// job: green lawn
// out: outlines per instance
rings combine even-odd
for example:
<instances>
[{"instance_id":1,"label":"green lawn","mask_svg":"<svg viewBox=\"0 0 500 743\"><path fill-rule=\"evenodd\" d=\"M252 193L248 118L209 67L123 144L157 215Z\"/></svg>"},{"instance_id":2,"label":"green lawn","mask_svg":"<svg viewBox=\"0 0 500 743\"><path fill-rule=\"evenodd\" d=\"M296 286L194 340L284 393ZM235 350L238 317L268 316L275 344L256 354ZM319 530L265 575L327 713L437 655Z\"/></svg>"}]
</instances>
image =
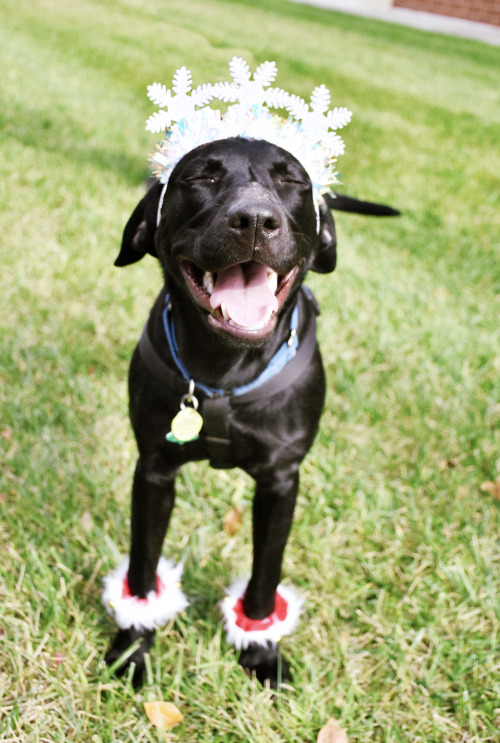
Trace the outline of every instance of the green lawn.
<instances>
[{"instance_id":1,"label":"green lawn","mask_svg":"<svg viewBox=\"0 0 500 743\"><path fill-rule=\"evenodd\" d=\"M500 489L483 485L500 477L500 196L500 48L274 0L93 0L2 0L0 31L0 167L1 239L0 500L0 741L60 742L157 741L312 743L329 717L337 717L352 743L478 743L498 741L500 729L499 576ZM313 86L325 82L337 104L353 109L354 119L343 134L348 151L339 164L346 193L395 205L404 213L394 221L338 214L339 264L335 274L308 279L323 306L319 330L329 381L328 399L317 441L302 469L301 495L283 575L308 597L298 634L281 644L293 664L294 688L275 696L244 676L223 636L217 605L238 564L243 574L249 570L251 483L240 471L218 472L202 464L185 468L178 482L178 502L164 554L185 561L184 588L193 601L186 613L160 633L142 693L109 676L102 657L115 628L100 603L101 581L128 545L130 483L136 454L127 416L126 367L162 278L152 258L126 269L113 268L123 226L142 193L155 138L143 129L154 108L145 96L148 83L167 82L182 63L191 68L195 84L224 77L232 55L244 56L251 65L273 58L279 66L278 85L308 97ZM175 702L186 718L163 738L147 721L142 704L151 698ZM243 510L243 527L235 537L225 534L221 521L233 504Z\"/></svg>"}]
</instances>

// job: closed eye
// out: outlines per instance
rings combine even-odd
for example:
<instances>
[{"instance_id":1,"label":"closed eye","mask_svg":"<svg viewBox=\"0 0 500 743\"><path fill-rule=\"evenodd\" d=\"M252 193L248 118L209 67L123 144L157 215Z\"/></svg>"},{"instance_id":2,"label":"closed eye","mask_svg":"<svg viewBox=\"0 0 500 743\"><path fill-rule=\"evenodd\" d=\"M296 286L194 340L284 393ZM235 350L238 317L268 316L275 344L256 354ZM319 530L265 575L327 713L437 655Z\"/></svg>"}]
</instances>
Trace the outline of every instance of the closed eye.
<instances>
[{"instance_id":1,"label":"closed eye","mask_svg":"<svg viewBox=\"0 0 500 743\"><path fill-rule=\"evenodd\" d=\"M294 185L305 186L310 185L303 180L296 178L290 177L286 177L284 178L279 178L277 179L279 184L282 185Z\"/></svg>"},{"instance_id":2,"label":"closed eye","mask_svg":"<svg viewBox=\"0 0 500 743\"><path fill-rule=\"evenodd\" d=\"M184 179L188 182L210 183L212 184L216 182L218 178L212 175L199 175L195 176L191 176Z\"/></svg>"},{"instance_id":3,"label":"closed eye","mask_svg":"<svg viewBox=\"0 0 500 743\"><path fill-rule=\"evenodd\" d=\"M310 182L306 174L299 169L294 167L290 167L290 164L286 162L275 163L270 172L270 175L278 186L296 185L304 187L310 185Z\"/></svg>"},{"instance_id":4,"label":"closed eye","mask_svg":"<svg viewBox=\"0 0 500 743\"><path fill-rule=\"evenodd\" d=\"M188 183L213 185L221 180L225 176L226 172L221 163L218 159L210 158L209 159L198 157L189 164L189 167L184 170L183 178L184 182Z\"/></svg>"}]
</instances>

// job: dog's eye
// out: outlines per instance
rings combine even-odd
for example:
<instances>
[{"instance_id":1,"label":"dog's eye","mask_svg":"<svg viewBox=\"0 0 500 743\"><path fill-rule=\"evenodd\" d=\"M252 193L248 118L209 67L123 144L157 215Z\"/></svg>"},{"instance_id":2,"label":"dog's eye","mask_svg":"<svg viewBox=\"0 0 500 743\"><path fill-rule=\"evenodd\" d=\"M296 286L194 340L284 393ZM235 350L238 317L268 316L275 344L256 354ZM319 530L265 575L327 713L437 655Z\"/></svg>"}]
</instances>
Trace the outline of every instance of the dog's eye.
<instances>
[{"instance_id":1,"label":"dog's eye","mask_svg":"<svg viewBox=\"0 0 500 743\"><path fill-rule=\"evenodd\" d=\"M214 184L217 180L216 176L210 175L198 175L194 176L190 176L185 179L187 182L194 183L199 183Z\"/></svg>"},{"instance_id":2,"label":"dog's eye","mask_svg":"<svg viewBox=\"0 0 500 743\"><path fill-rule=\"evenodd\" d=\"M293 185L304 186L309 185L303 180L298 178L290 177L279 177L278 180L279 185Z\"/></svg>"}]
</instances>

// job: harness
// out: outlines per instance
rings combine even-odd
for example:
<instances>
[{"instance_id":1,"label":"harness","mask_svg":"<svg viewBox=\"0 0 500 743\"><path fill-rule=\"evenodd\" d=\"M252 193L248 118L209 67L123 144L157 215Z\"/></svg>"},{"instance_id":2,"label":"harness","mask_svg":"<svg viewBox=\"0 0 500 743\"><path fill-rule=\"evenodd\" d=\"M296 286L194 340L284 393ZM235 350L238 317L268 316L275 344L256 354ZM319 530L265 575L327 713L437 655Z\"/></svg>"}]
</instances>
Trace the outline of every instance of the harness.
<instances>
[{"instance_id":1,"label":"harness","mask_svg":"<svg viewBox=\"0 0 500 743\"><path fill-rule=\"evenodd\" d=\"M167 294L163 316L165 334L177 370L171 369L153 348L146 323L139 342L139 350L142 361L157 380L164 384L171 393L182 398L191 396L194 389L200 399L203 422L203 432L208 451L211 466L222 469L234 467L229 418L230 410L239 405L254 402L274 395L282 391L299 379L310 363L316 346L316 317L320 312L318 303L309 288L302 286L300 290L313 309L302 338L298 338L297 330L299 323L299 304L297 304L292 314L289 337L277 351L262 374L248 384L228 390L214 388L192 379L182 362L177 344Z\"/></svg>"}]
</instances>

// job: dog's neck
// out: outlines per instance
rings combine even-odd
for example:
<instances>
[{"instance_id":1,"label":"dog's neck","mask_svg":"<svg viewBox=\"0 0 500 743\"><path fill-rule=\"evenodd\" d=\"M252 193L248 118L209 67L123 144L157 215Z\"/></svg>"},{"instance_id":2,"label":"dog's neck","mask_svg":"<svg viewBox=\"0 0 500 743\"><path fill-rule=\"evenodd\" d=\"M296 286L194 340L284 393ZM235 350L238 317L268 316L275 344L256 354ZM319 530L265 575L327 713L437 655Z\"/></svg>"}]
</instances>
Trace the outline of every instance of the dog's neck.
<instances>
[{"instance_id":1,"label":"dog's neck","mask_svg":"<svg viewBox=\"0 0 500 743\"><path fill-rule=\"evenodd\" d=\"M250 383L264 371L277 351L290 335L290 321L296 299L280 313L276 327L270 338L260 346L244 346L226 341L202 321L198 310L190 304L183 302L181 312L175 298L175 290L171 295L171 312L180 356L183 364L195 381L212 387L225 389L233 388ZM150 327L155 343L155 347L169 366L175 369L172 353L166 340L162 314L167 290L165 287L157 300L152 315L152 323Z\"/></svg>"}]
</instances>

